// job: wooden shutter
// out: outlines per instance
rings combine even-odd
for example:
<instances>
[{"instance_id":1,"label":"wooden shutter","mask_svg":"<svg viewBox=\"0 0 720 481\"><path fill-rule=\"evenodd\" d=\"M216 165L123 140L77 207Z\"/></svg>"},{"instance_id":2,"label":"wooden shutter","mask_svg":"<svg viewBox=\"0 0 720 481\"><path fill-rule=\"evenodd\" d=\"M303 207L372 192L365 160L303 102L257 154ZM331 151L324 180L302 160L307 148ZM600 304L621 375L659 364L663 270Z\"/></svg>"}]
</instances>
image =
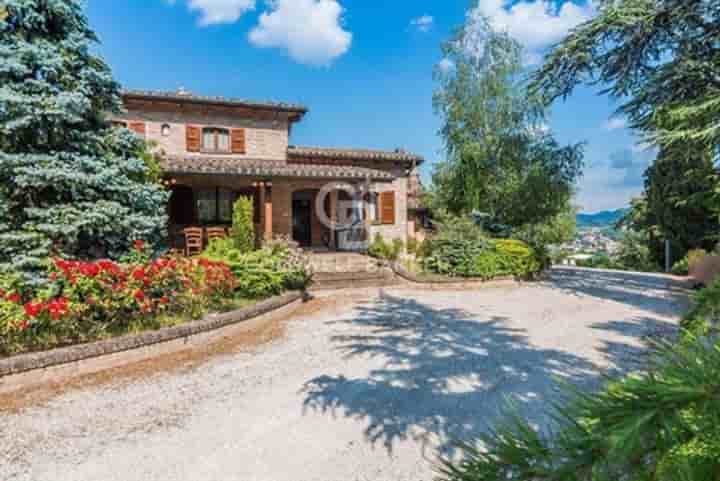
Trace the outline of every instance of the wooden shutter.
<instances>
[{"instance_id":1,"label":"wooden shutter","mask_svg":"<svg viewBox=\"0 0 720 481\"><path fill-rule=\"evenodd\" d=\"M245 129L231 129L231 150L233 154L246 154L246 148Z\"/></svg>"},{"instance_id":2,"label":"wooden shutter","mask_svg":"<svg viewBox=\"0 0 720 481\"><path fill-rule=\"evenodd\" d=\"M391 225L395 224L395 191L390 191L388 192L382 192L380 195L380 219L382 224L386 224Z\"/></svg>"},{"instance_id":3,"label":"wooden shutter","mask_svg":"<svg viewBox=\"0 0 720 481\"><path fill-rule=\"evenodd\" d=\"M143 122L130 122L128 126L129 130L133 131L135 133L143 137L146 135L146 124Z\"/></svg>"},{"instance_id":4,"label":"wooden shutter","mask_svg":"<svg viewBox=\"0 0 720 481\"><path fill-rule=\"evenodd\" d=\"M188 125L186 128L186 150L189 152L201 152L202 136L202 129L198 127Z\"/></svg>"}]
</instances>

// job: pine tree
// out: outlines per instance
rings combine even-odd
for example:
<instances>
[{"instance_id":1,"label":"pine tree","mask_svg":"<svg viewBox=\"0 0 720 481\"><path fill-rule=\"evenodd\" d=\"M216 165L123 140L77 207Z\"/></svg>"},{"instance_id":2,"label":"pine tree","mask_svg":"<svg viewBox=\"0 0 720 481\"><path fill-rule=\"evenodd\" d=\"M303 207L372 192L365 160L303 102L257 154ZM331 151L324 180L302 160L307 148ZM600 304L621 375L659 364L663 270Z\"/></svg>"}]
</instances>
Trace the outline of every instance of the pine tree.
<instances>
[{"instance_id":1,"label":"pine tree","mask_svg":"<svg viewBox=\"0 0 720 481\"><path fill-rule=\"evenodd\" d=\"M120 90L107 65L90 51L98 40L77 0L4 0L0 5L0 267L23 272L36 279L42 276L43 264L51 254L81 258L121 257L138 238L155 244L165 237L167 191L150 179L142 155L146 145L128 131L111 129L105 115L121 109Z\"/></svg>"}]
</instances>

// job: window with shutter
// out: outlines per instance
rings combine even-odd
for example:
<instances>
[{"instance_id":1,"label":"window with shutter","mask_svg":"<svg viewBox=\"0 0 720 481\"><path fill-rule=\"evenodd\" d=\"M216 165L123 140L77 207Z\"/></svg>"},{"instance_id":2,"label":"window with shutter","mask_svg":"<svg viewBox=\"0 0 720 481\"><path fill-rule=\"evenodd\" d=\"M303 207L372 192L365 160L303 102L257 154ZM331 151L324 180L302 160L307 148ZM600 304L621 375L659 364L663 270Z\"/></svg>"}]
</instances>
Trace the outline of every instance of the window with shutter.
<instances>
[{"instance_id":1,"label":"window with shutter","mask_svg":"<svg viewBox=\"0 0 720 481\"><path fill-rule=\"evenodd\" d=\"M143 122L130 122L128 128L132 131L140 136L145 137L146 133L146 124Z\"/></svg>"},{"instance_id":2,"label":"window with shutter","mask_svg":"<svg viewBox=\"0 0 720 481\"><path fill-rule=\"evenodd\" d=\"M381 223L387 225L391 225L395 224L395 192L391 191L389 192L382 192L380 196L380 213Z\"/></svg>"},{"instance_id":3,"label":"window with shutter","mask_svg":"<svg viewBox=\"0 0 720 481\"><path fill-rule=\"evenodd\" d=\"M245 129L232 129L231 134L232 154L246 154Z\"/></svg>"},{"instance_id":4,"label":"window with shutter","mask_svg":"<svg viewBox=\"0 0 720 481\"><path fill-rule=\"evenodd\" d=\"M200 152L201 148L202 138L202 130L198 127L190 126L186 126L186 150L189 152Z\"/></svg>"}]
</instances>

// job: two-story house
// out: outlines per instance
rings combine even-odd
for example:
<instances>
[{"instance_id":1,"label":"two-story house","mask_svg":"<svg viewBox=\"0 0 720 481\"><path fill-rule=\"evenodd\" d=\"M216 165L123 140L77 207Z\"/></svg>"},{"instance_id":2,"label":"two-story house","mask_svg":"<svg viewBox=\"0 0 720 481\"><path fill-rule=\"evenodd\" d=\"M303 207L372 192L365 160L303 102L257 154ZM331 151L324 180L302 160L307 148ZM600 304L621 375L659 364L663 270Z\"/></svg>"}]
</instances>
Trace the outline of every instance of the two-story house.
<instances>
[{"instance_id":1,"label":"two-story house","mask_svg":"<svg viewBox=\"0 0 720 481\"><path fill-rule=\"evenodd\" d=\"M412 221L408 220L408 201L410 180L423 158L401 150L389 151L291 146L289 142L293 125L303 119L308 109L299 105L199 96L181 90L175 93L127 91L123 94L125 112L112 118L113 123L127 127L150 142L160 154L164 173L172 191L169 210L171 243L180 248L183 241L182 230L189 226L230 225L232 217L232 206L238 195L251 196L255 201L256 230L263 239L285 234L304 246L351 250L356 244L351 240L372 239L379 232L386 240L405 239L415 231ZM351 235L330 222L341 218L338 209L355 208L350 193L333 185L360 187L372 193L364 195L356 214L362 218Z\"/></svg>"}]
</instances>

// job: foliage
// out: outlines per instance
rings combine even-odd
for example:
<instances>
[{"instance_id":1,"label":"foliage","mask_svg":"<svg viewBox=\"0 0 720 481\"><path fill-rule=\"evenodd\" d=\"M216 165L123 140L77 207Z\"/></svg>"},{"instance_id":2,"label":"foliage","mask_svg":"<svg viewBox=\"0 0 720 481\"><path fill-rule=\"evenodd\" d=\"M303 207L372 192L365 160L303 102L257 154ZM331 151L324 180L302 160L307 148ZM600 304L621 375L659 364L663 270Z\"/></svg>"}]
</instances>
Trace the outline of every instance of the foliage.
<instances>
[{"instance_id":1,"label":"foliage","mask_svg":"<svg viewBox=\"0 0 720 481\"><path fill-rule=\"evenodd\" d=\"M484 251L474 259L473 269L471 276L489 280L504 276L513 276L523 278L527 278L540 271L542 267L533 250L524 242L517 240L497 240L492 242L492 247Z\"/></svg>"},{"instance_id":2,"label":"foliage","mask_svg":"<svg viewBox=\"0 0 720 481\"><path fill-rule=\"evenodd\" d=\"M666 145L677 144L679 148L692 144L706 146L720 145L720 81L717 76L717 67L720 62L720 49L716 48L720 40L720 9L717 2L705 0L600 0L598 14L572 31L547 58L545 64L534 77L533 90L539 91L550 101L560 97L567 98L579 83L602 84L613 97L624 102L618 112L630 118L630 125L646 134L651 142Z\"/></svg>"},{"instance_id":3,"label":"foliage","mask_svg":"<svg viewBox=\"0 0 720 481\"><path fill-rule=\"evenodd\" d=\"M534 249L522 241L507 239L491 239L473 222L467 218L450 218L445 219L436 235L425 241L427 245L427 253L421 260L424 271L451 276L475 277L489 280L501 276L513 276L526 278L542 270L543 265Z\"/></svg>"},{"instance_id":4,"label":"foliage","mask_svg":"<svg viewBox=\"0 0 720 481\"><path fill-rule=\"evenodd\" d=\"M681 327L693 335L703 336L708 334L712 327L717 328L720 321L720 278L709 284L707 287L694 294L691 308L682 319L681 323Z\"/></svg>"},{"instance_id":5,"label":"foliage","mask_svg":"<svg viewBox=\"0 0 720 481\"><path fill-rule=\"evenodd\" d=\"M233 224L231 234L234 243L234 247L241 252L246 253L252 251L255 247L254 203L252 198L240 196L233 206Z\"/></svg>"},{"instance_id":6,"label":"foliage","mask_svg":"<svg viewBox=\"0 0 720 481\"><path fill-rule=\"evenodd\" d=\"M716 399L720 388L720 346L693 337L671 347L663 347L647 373L630 375L610 384L600 392L589 394L572 391L568 404L554 407L550 417L559 422L552 434L541 434L527 421L516 414L508 415L478 440L478 445L463 443L464 458L460 461L444 460L441 469L441 479L445 481L578 480L596 481L619 480L672 481L676 480L701 481L717 480L720 472L720 404Z\"/></svg>"},{"instance_id":7,"label":"foliage","mask_svg":"<svg viewBox=\"0 0 720 481\"><path fill-rule=\"evenodd\" d=\"M406 249L408 253L409 254L413 255L417 255L417 254L420 249L422 242L418 241L415 237L408 237L408 239L406 245Z\"/></svg>"},{"instance_id":8,"label":"foliage","mask_svg":"<svg viewBox=\"0 0 720 481\"><path fill-rule=\"evenodd\" d=\"M488 20L473 9L465 24L442 48L445 58L452 62L453 69L438 70L436 76L441 86L434 96L435 108L442 118L443 125L441 131L447 152L447 160L439 165L434 174L433 205L455 214L481 212L488 215L492 224L516 227L546 222L567 208L572 195L575 182L581 174L583 151L582 145L561 146L547 130L545 113L538 98L528 96L522 78L524 74L522 47L506 33L493 30Z\"/></svg>"},{"instance_id":9,"label":"foliage","mask_svg":"<svg viewBox=\"0 0 720 481\"><path fill-rule=\"evenodd\" d=\"M618 250L613 257L613 261L620 269L627 270L646 272L653 272L659 270L659 264L653 259L649 249L646 234L641 232L627 231L620 242Z\"/></svg>"},{"instance_id":10,"label":"foliage","mask_svg":"<svg viewBox=\"0 0 720 481\"><path fill-rule=\"evenodd\" d=\"M398 259L404 248L403 240L395 239L391 243L385 241L380 233L376 233L373 241L368 248L368 255L375 258L385 260L394 261Z\"/></svg>"},{"instance_id":11,"label":"foliage","mask_svg":"<svg viewBox=\"0 0 720 481\"><path fill-rule=\"evenodd\" d=\"M217 308L234 295L235 278L227 265L200 259L191 259L180 257L168 257L142 263L120 264L107 259L94 262L70 261L58 258L53 261L49 284L40 290L21 288L17 278L4 277L0 291L0 354L7 355L22 351L42 349L87 341L134 330L156 327L163 318L170 316L186 316L197 318L210 308Z\"/></svg>"},{"instance_id":12,"label":"foliage","mask_svg":"<svg viewBox=\"0 0 720 481\"><path fill-rule=\"evenodd\" d=\"M699 262L707 255L707 251L700 249L696 249L689 251L687 255L682 259L676 262L672 267L672 272L674 275L687 276L694 266Z\"/></svg>"},{"instance_id":13,"label":"foliage","mask_svg":"<svg viewBox=\"0 0 720 481\"><path fill-rule=\"evenodd\" d=\"M655 162L646 172L645 195L647 202L647 229L654 234L655 238L652 244L654 257L659 261L664 259L664 239L671 240L671 250L677 260L681 258L691 249L700 248L711 250L717 241L720 230L720 220L718 216L717 191L720 191L720 183L710 154L707 150L699 151L683 145L683 148L663 149Z\"/></svg>"},{"instance_id":14,"label":"foliage","mask_svg":"<svg viewBox=\"0 0 720 481\"><path fill-rule=\"evenodd\" d=\"M603 269L618 269L622 270L622 266L620 266L613 262L611 258L607 254L603 253L599 253L594 255L590 259L580 260L576 261L576 265L580 267Z\"/></svg>"},{"instance_id":15,"label":"foliage","mask_svg":"<svg viewBox=\"0 0 720 481\"><path fill-rule=\"evenodd\" d=\"M244 297L253 299L267 297L278 294L289 289L296 290L305 288L311 280L312 274L308 258L298 249L283 241L275 241L256 251L244 252L236 248L233 239L218 239L212 241L202 256L213 261L225 262L235 274L238 292Z\"/></svg>"},{"instance_id":16,"label":"foliage","mask_svg":"<svg viewBox=\"0 0 720 481\"><path fill-rule=\"evenodd\" d=\"M422 260L423 268L427 271L452 276L472 277L475 270L475 259L490 247L490 241L479 227L467 217L449 217L440 222L438 232L426 240L428 254Z\"/></svg>"},{"instance_id":17,"label":"foliage","mask_svg":"<svg viewBox=\"0 0 720 481\"><path fill-rule=\"evenodd\" d=\"M140 153L146 149L142 140L125 129L114 131L104 119L106 113L120 111L119 85L114 81L107 65L93 53L97 38L89 27L81 6L76 0L6 0L2 3L6 13L0 21L0 211L0 267L22 273L36 280L44 277L47 258L54 254L79 259L119 258L130 251L134 240L141 239L156 244L165 238L167 192L154 182Z\"/></svg>"}]
</instances>

